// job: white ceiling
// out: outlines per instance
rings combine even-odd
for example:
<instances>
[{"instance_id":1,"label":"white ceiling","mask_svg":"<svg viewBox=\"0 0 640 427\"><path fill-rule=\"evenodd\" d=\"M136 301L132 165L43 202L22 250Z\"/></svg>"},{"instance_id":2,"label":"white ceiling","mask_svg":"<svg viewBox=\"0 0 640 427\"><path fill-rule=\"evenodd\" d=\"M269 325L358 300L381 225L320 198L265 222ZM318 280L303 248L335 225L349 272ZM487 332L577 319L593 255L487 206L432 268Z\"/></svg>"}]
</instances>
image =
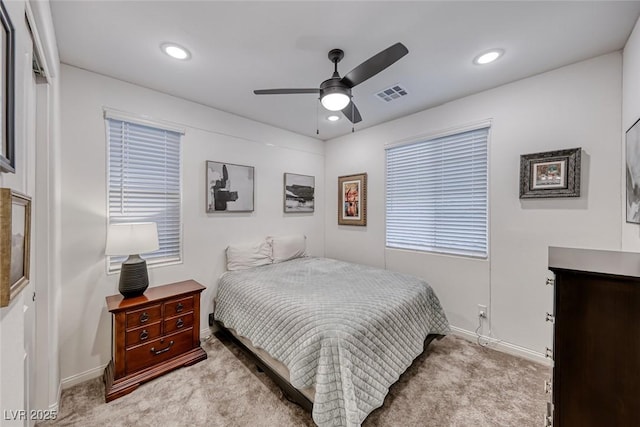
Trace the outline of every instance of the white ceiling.
<instances>
[{"instance_id":1,"label":"white ceiling","mask_svg":"<svg viewBox=\"0 0 640 427\"><path fill-rule=\"evenodd\" d=\"M410 53L387 69L353 89L354 99L364 120L355 126L356 131L522 78L623 48L640 12L640 1L567 2L479 1L462 2L338 1L78 1L52 0L51 6L58 45L62 62L160 91L295 132L324 140L351 132L352 125L344 118L332 124L325 119L329 114L319 103L316 95L253 95L253 89L286 88L315 88L334 71L326 53L333 48L342 48L346 54L337 68L342 76L368 58L396 42L403 42ZM183 45L191 51L192 59L182 62L169 58L160 51L159 45L167 40ZM398 83L405 87L410 94L388 104L376 99L374 93ZM485 66L473 65L472 60L479 52L498 47L507 51L499 61Z\"/></svg>"}]
</instances>

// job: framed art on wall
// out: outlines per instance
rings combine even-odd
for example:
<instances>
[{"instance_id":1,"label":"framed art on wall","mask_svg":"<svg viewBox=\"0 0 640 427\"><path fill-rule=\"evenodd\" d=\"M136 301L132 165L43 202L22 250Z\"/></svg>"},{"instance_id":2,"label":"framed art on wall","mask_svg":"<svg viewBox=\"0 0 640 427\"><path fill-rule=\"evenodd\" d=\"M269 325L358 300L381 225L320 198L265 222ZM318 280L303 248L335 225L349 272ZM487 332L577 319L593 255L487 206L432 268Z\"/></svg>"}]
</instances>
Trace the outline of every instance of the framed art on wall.
<instances>
[{"instance_id":1,"label":"framed art on wall","mask_svg":"<svg viewBox=\"0 0 640 427\"><path fill-rule=\"evenodd\" d=\"M366 195L367 187L367 173L345 176L338 177L338 225L345 225L366 226L366 205L367 199Z\"/></svg>"},{"instance_id":2,"label":"framed art on wall","mask_svg":"<svg viewBox=\"0 0 640 427\"><path fill-rule=\"evenodd\" d=\"M315 177L290 173L284 173L284 213L295 213L314 212L314 205Z\"/></svg>"},{"instance_id":3,"label":"framed art on wall","mask_svg":"<svg viewBox=\"0 0 640 427\"><path fill-rule=\"evenodd\" d=\"M15 172L15 150L14 127L14 35L14 29L4 4L4 2L0 1L0 115L0 172Z\"/></svg>"},{"instance_id":4,"label":"framed art on wall","mask_svg":"<svg viewBox=\"0 0 640 427\"><path fill-rule=\"evenodd\" d=\"M581 148L575 148L562 150L520 155L520 199L531 198L580 197L581 153Z\"/></svg>"},{"instance_id":5,"label":"framed art on wall","mask_svg":"<svg viewBox=\"0 0 640 427\"><path fill-rule=\"evenodd\" d=\"M626 222L631 223L640 223L640 123L640 118L627 131L625 137L626 180Z\"/></svg>"},{"instance_id":6,"label":"framed art on wall","mask_svg":"<svg viewBox=\"0 0 640 427\"><path fill-rule=\"evenodd\" d=\"M254 167L213 161L206 161L206 186L207 190L206 199L206 213L223 212L252 212L254 209Z\"/></svg>"},{"instance_id":7,"label":"framed art on wall","mask_svg":"<svg viewBox=\"0 0 640 427\"><path fill-rule=\"evenodd\" d=\"M29 283L30 253L31 198L27 196L7 188L0 188L0 307L5 307Z\"/></svg>"}]
</instances>

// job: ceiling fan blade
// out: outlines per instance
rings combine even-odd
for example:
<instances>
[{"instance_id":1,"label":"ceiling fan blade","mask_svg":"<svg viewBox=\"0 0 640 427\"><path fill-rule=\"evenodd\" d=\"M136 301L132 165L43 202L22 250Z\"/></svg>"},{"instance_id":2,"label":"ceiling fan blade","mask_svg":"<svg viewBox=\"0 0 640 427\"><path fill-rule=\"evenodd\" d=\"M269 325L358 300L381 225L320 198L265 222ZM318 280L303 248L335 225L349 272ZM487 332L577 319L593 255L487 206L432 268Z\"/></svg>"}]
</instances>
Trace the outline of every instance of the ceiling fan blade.
<instances>
[{"instance_id":1,"label":"ceiling fan blade","mask_svg":"<svg viewBox=\"0 0 640 427\"><path fill-rule=\"evenodd\" d=\"M347 118L349 120L354 124L359 122L363 120L358 109L353 102L352 100L343 110L341 110L343 113Z\"/></svg>"},{"instance_id":2,"label":"ceiling fan blade","mask_svg":"<svg viewBox=\"0 0 640 427\"><path fill-rule=\"evenodd\" d=\"M352 70L342 78L341 82L352 88L361 83L385 69L400 59L408 53L408 49L401 43L397 43L380 52L359 65Z\"/></svg>"},{"instance_id":3,"label":"ceiling fan blade","mask_svg":"<svg viewBox=\"0 0 640 427\"><path fill-rule=\"evenodd\" d=\"M259 95L263 95L286 94L319 94L319 89L310 89L304 88L306 89L272 89L254 90L254 94Z\"/></svg>"}]
</instances>

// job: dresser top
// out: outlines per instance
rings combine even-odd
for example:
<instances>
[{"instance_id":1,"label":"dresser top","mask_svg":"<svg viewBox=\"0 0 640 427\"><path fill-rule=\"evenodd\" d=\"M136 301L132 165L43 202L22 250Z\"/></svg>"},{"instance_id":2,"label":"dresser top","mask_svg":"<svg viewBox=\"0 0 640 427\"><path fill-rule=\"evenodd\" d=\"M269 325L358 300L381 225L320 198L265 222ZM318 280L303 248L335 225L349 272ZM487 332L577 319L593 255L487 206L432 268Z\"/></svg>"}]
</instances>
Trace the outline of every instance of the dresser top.
<instances>
[{"instance_id":1,"label":"dresser top","mask_svg":"<svg viewBox=\"0 0 640 427\"><path fill-rule=\"evenodd\" d=\"M555 247L549 247L549 269L554 270L569 270L590 272L623 276L640 277L640 253L603 250L580 249Z\"/></svg>"},{"instance_id":2,"label":"dresser top","mask_svg":"<svg viewBox=\"0 0 640 427\"><path fill-rule=\"evenodd\" d=\"M194 292L200 292L206 288L194 280L187 280L170 284L148 288L143 295L126 299L120 294L110 296L106 297L107 307L110 312L123 310L132 307L138 306L150 302L157 301Z\"/></svg>"}]
</instances>

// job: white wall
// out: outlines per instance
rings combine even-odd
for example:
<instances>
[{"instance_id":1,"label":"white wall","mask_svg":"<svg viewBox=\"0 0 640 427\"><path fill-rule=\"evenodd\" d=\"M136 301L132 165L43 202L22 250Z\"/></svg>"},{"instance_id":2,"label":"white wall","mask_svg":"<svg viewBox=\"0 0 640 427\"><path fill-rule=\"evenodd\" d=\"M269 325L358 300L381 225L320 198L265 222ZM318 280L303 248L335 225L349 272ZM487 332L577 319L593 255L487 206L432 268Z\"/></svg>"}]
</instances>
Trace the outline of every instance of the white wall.
<instances>
[{"instance_id":1,"label":"white wall","mask_svg":"<svg viewBox=\"0 0 640 427\"><path fill-rule=\"evenodd\" d=\"M183 186L184 262L179 265L149 269L151 286L193 278L207 287L202 297L201 328L207 328L207 314L211 312L218 277L225 271L224 249L228 245L276 234L300 232L306 234L309 251L314 255L324 255L324 150L322 141L298 135L164 94L72 67L62 65L62 270L61 373L65 386L99 375L111 356L111 319L105 305L105 296L117 294L118 275L107 275L104 252L106 229L106 152L103 107L148 116L152 119L175 122L187 130L183 138ZM255 166L255 212L205 214L205 160L211 160ZM283 175L284 171L316 176L316 211L312 214L283 214Z\"/></svg>"},{"instance_id":2,"label":"white wall","mask_svg":"<svg viewBox=\"0 0 640 427\"><path fill-rule=\"evenodd\" d=\"M551 343L551 328L545 321L545 311L553 311L551 288L545 286L548 246L561 246L612 249L620 249L620 193L621 55L619 51L525 79L326 142L326 256L338 258L415 274L425 278L437 292L453 326L472 333L477 327L477 304L489 305L492 334L506 346L539 357ZM490 256L488 260L476 260L460 257L385 249L384 200L384 148L385 144L466 125L488 119L492 120L489 148L490 176ZM519 156L523 154L563 149L582 146L582 191L578 199L519 200ZM366 227L337 226L337 176L362 172L368 172L368 223Z\"/></svg>"},{"instance_id":3,"label":"white wall","mask_svg":"<svg viewBox=\"0 0 640 427\"><path fill-rule=\"evenodd\" d=\"M623 173L621 182L622 194L622 249L626 251L640 251L640 227L636 224L626 223L626 182L624 173L626 164L625 149L625 133L640 117L640 19L636 24L624 48L623 55L622 108L622 152L621 161Z\"/></svg>"}]
</instances>

